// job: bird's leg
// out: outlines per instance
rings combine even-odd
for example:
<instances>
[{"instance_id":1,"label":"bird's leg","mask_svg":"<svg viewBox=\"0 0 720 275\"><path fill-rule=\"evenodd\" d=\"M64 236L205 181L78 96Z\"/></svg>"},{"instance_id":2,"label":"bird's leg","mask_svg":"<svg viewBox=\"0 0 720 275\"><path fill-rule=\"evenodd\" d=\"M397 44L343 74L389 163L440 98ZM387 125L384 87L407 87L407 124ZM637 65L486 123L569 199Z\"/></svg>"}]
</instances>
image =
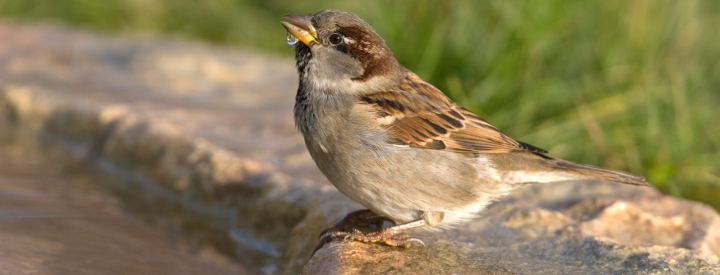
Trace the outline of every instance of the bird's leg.
<instances>
[{"instance_id":1,"label":"bird's leg","mask_svg":"<svg viewBox=\"0 0 720 275\"><path fill-rule=\"evenodd\" d=\"M333 239L342 237L346 239L351 239L361 241L360 239L374 239L374 241L364 241L367 242L382 242L392 246L398 246L409 247L412 242L418 242L422 244L422 241L413 238L395 239L389 239L394 235L411 229L413 228L401 230L403 228L407 228L406 224L400 225L400 227L396 228L395 222L377 214L368 209L365 209L352 212L345 216L342 220L332 227L327 229L322 232L320 238L321 240L317 247L314 249L313 254L326 243ZM368 226L373 225L377 228L369 233L363 233L358 227ZM393 226L383 230L383 223L388 220ZM363 238L359 236L369 236ZM372 234L380 234L376 236ZM379 235L381 238L377 239Z\"/></svg>"},{"instance_id":2,"label":"bird's leg","mask_svg":"<svg viewBox=\"0 0 720 275\"><path fill-rule=\"evenodd\" d=\"M357 230L357 226L370 225L374 225L378 228L375 230L381 230L385 221L389 221L395 225L393 221L386 218L375 213L368 209L363 209L352 212L348 214L339 222L332 227L325 230L321 234L321 239L325 239L329 236L335 232L339 232L346 231L349 229Z\"/></svg>"},{"instance_id":3,"label":"bird's leg","mask_svg":"<svg viewBox=\"0 0 720 275\"><path fill-rule=\"evenodd\" d=\"M375 242L383 243L390 246L402 247L406 248L411 246L414 242L424 246L424 243L420 240L416 238L411 238L405 237L397 238L396 235L400 233L423 227L427 225L426 221L422 219L402 224L396 225L373 232L368 233L364 233L356 229L351 232L341 231L332 232L328 237L332 239L341 237L345 240L351 240L369 243L377 243Z\"/></svg>"},{"instance_id":4,"label":"bird's leg","mask_svg":"<svg viewBox=\"0 0 720 275\"><path fill-rule=\"evenodd\" d=\"M362 226L374 225L378 228L375 230L382 230L384 221L390 221L394 226L395 222L377 214L368 209L363 209L352 212L346 215L343 219L333 226L323 231L320 236L320 243L317 245L312 254L313 254L326 243L332 240L335 235L341 234L340 232L348 233L348 230L355 231L361 232L357 227Z\"/></svg>"}]
</instances>

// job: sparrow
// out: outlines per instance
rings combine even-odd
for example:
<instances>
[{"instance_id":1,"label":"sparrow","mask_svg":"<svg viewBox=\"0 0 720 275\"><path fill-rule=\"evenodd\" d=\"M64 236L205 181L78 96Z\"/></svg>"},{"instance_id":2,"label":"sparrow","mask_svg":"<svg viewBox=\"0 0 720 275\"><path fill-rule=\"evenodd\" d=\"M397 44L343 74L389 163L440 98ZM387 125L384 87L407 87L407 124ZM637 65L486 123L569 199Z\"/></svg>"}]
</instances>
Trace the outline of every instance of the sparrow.
<instances>
[{"instance_id":1,"label":"sparrow","mask_svg":"<svg viewBox=\"0 0 720 275\"><path fill-rule=\"evenodd\" d=\"M294 50L299 81L294 108L294 120L317 167L340 192L368 209L351 213L336 225L323 232L321 238L324 242L338 238L369 243L382 243L393 246L407 247L423 241L397 234L415 229L451 228L474 218L490 203L516 189L532 184L574 180L606 181L637 185L648 185L645 178L627 173L567 161L548 156L547 151L512 138L480 117L456 104L438 89L398 63L391 50L371 26L355 14L338 10L324 10L310 15L286 15L281 23L295 41ZM375 230L346 229L354 223L376 224ZM392 226L382 227L386 219Z\"/></svg>"}]
</instances>

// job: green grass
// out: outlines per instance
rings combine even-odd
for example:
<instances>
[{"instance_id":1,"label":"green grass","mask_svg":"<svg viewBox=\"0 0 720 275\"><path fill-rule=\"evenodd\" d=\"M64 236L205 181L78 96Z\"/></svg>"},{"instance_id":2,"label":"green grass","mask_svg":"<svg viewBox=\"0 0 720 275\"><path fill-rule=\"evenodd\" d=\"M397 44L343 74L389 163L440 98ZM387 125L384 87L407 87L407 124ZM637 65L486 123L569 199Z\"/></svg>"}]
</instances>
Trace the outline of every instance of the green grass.
<instances>
[{"instance_id":1,"label":"green grass","mask_svg":"<svg viewBox=\"0 0 720 275\"><path fill-rule=\"evenodd\" d=\"M375 26L402 63L436 85L461 104L482 115L512 136L549 150L553 156L644 174L656 185L672 194L706 202L720 210L720 37L716 34L720 21L720 1L621 0L601 1L451 1L452 5L428 1L290 1L211 0L203 1L177 0L64 0L0 0L0 17L32 21L53 19L106 30L147 30L196 37L214 42L258 49L291 57L291 48L284 43L285 33L278 23L281 15L288 13L307 13L326 8L340 8L355 12Z\"/></svg>"}]
</instances>

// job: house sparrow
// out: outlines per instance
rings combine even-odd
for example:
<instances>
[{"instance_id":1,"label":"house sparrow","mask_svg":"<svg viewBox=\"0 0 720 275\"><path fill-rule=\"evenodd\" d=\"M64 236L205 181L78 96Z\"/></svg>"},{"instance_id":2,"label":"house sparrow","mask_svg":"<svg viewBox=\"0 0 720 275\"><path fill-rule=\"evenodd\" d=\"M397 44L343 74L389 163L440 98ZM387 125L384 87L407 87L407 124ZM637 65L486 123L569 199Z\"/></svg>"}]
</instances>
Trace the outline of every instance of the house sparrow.
<instances>
[{"instance_id":1,"label":"house sparrow","mask_svg":"<svg viewBox=\"0 0 720 275\"><path fill-rule=\"evenodd\" d=\"M301 42L294 45L299 79L294 114L295 122L316 165L339 191L369 209L353 212L337 225L324 232L322 239L342 238L365 242L379 242L394 246L406 247L420 240L400 237L395 234L418 228L448 228L473 218L491 202L513 190L529 184L573 180L608 181L639 185L648 185L644 178L626 173L550 158L543 149L513 139L476 115L453 102L438 89L398 63L389 47L370 25L354 14L336 10L325 10L311 15L286 15L282 24L292 36ZM362 221L380 224L385 219L395 222L393 226L366 232L355 229L344 231L348 223Z\"/></svg>"}]
</instances>

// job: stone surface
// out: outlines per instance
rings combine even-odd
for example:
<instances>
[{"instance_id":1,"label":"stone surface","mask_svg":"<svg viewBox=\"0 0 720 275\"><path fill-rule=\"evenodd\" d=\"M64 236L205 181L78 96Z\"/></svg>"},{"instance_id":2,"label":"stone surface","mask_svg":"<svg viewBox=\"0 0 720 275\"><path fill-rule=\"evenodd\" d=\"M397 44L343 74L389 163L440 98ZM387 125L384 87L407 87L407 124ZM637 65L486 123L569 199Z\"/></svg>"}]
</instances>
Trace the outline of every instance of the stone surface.
<instances>
[{"instance_id":1,"label":"stone surface","mask_svg":"<svg viewBox=\"0 0 720 275\"><path fill-rule=\"evenodd\" d=\"M246 270L210 249L200 249L192 253L171 240L170 235L129 216L114 199L77 178L55 162L59 158L48 158L48 154L38 152L37 148L27 148L4 138L5 133L0 133L0 245L0 274L203 274L251 274Z\"/></svg>"},{"instance_id":2,"label":"stone surface","mask_svg":"<svg viewBox=\"0 0 720 275\"><path fill-rule=\"evenodd\" d=\"M240 263L249 258L265 272L304 273L545 273L720 273L718 214L706 206L662 195L652 189L601 183L576 182L532 186L496 203L477 220L452 231L410 233L426 241L428 247L403 250L376 245L342 242L328 243L311 258L320 231L360 206L339 194L317 171L292 123L291 111L296 79L292 61L185 42L143 37L110 37L54 27L34 27L0 24L0 115L9 118L16 127L27 129L69 146L87 158L133 174L146 183L147 191L178 202L192 212L226 223L225 236L211 242L217 248L235 256ZM277 43L283 43L280 30Z\"/></svg>"},{"instance_id":3,"label":"stone surface","mask_svg":"<svg viewBox=\"0 0 720 275\"><path fill-rule=\"evenodd\" d=\"M630 273L653 274L714 274L720 271L718 264L719 250L717 228L720 218L715 211L704 205L666 197L651 189L607 183L575 183L570 182L535 186L516 192L509 197L492 205L479 219L457 229L445 232L426 232L412 234L426 241L427 246L405 250L359 243L333 242L321 248L304 269L306 274L338 273L343 274L403 274L421 271L428 274L467 274L480 273L503 274L579 274L583 273L622 274Z\"/></svg>"}]
</instances>

